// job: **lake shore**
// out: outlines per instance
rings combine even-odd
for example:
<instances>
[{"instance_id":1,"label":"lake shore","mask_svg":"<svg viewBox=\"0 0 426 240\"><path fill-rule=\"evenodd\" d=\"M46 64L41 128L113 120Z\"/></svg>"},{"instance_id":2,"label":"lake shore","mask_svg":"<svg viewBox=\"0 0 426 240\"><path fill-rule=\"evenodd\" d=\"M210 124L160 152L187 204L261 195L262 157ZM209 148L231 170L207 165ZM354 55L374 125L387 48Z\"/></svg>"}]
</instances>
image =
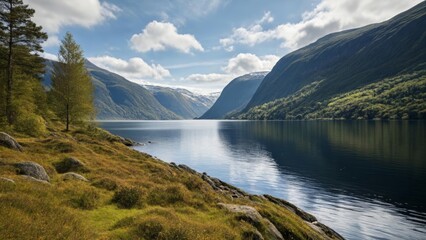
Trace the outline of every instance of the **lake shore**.
<instances>
[{"instance_id":1,"label":"lake shore","mask_svg":"<svg viewBox=\"0 0 426 240\"><path fill-rule=\"evenodd\" d=\"M70 238L75 239L124 239L143 238L180 239L278 239L284 238L303 239L343 239L336 232L316 221L316 218L290 203L267 195L261 196L249 194L216 178L199 173L184 165L169 164L145 154L128 148L129 142L102 129L75 129L69 133L53 130L46 137L36 138L13 134L17 141L22 147L22 151L1 147L1 159L0 174L2 178L0 185L1 194L0 225L7 227L0 229L0 234L8 239L30 239L36 236L52 239ZM38 175L27 172L18 167L21 162L31 163L47 175L42 179L38 179ZM81 168L63 169L71 158L81 163ZM20 175L15 174L18 168Z\"/></svg>"}]
</instances>

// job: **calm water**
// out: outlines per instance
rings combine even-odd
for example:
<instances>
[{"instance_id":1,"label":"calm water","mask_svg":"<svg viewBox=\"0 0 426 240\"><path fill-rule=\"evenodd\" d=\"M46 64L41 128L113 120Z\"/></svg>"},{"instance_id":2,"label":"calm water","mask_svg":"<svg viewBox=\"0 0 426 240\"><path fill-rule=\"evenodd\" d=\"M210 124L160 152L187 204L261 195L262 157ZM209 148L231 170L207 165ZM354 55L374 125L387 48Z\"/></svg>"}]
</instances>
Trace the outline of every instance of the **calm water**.
<instances>
[{"instance_id":1,"label":"calm water","mask_svg":"<svg viewBox=\"0 0 426 240\"><path fill-rule=\"evenodd\" d=\"M269 122L259 121L140 121L128 122L100 122L102 127L114 133L147 144L135 148L158 157L165 161L185 164L197 170L219 178L254 194L268 193L287 200L313 214L322 222L330 226L348 239L426 239L426 122L334 121Z\"/></svg>"}]
</instances>

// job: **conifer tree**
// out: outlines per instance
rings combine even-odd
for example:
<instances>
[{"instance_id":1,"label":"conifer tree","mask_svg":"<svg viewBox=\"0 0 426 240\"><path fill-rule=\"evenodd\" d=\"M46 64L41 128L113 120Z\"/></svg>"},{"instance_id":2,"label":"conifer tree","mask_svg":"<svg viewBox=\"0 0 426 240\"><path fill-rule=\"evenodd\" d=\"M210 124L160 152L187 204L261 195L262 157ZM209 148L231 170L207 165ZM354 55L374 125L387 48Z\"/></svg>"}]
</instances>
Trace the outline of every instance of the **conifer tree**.
<instances>
[{"instance_id":1,"label":"conifer tree","mask_svg":"<svg viewBox=\"0 0 426 240\"><path fill-rule=\"evenodd\" d=\"M5 73L6 82L5 93L6 97L5 102L5 113L9 124L13 124L14 120L14 113L12 105L13 98L14 72L16 67L23 66L21 71L35 75L43 72L43 69L40 64L41 60L38 56L37 53L42 51L41 43L47 39L47 34L42 31L42 27L35 24L31 19L34 15L35 11L24 4L22 0L0 0L0 47L5 49L6 54L5 55L6 60Z\"/></svg>"},{"instance_id":2,"label":"conifer tree","mask_svg":"<svg viewBox=\"0 0 426 240\"><path fill-rule=\"evenodd\" d=\"M59 62L54 64L52 76L52 86L53 108L59 118L65 122L67 132L71 123L81 123L92 118L94 114L93 99L93 88L91 79L84 65L85 61L81 48L75 41L70 33L67 32L60 47L58 58Z\"/></svg>"}]
</instances>

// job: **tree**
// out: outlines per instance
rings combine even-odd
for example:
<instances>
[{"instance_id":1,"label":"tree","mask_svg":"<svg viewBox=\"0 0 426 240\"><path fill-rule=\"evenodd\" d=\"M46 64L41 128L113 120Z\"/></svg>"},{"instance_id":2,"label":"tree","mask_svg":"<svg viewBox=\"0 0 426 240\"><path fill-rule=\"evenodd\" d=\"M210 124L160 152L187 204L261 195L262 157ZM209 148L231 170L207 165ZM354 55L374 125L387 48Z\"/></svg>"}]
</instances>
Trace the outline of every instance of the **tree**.
<instances>
[{"instance_id":1,"label":"tree","mask_svg":"<svg viewBox=\"0 0 426 240\"><path fill-rule=\"evenodd\" d=\"M68 32L67 32L60 47L58 58L59 62L54 64L52 76L52 88L51 92L53 99L53 106L57 116L66 123L66 129L68 132L70 123L80 123L92 118L94 113L93 100L93 88L91 79L84 65L85 61L82 50L81 50L79 45L75 42L72 35Z\"/></svg>"},{"instance_id":2,"label":"tree","mask_svg":"<svg viewBox=\"0 0 426 240\"><path fill-rule=\"evenodd\" d=\"M34 66L33 64L41 61L38 56L37 53L42 51L41 43L47 39L47 34L42 31L42 27L35 24L31 19L34 15L35 11L24 4L22 0L0 0L0 45L6 49L6 90L5 88L6 98L5 110L8 123L13 125L14 119L14 112L12 107L13 93L13 87L14 79L13 74L16 66L22 65L25 67L25 71L30 72L33 74L42 73L42 68L40 71L40 65L34 68L27 66ZM17 56L23 57L17 61L16 60Z\"/></svg>"}]
</instances>

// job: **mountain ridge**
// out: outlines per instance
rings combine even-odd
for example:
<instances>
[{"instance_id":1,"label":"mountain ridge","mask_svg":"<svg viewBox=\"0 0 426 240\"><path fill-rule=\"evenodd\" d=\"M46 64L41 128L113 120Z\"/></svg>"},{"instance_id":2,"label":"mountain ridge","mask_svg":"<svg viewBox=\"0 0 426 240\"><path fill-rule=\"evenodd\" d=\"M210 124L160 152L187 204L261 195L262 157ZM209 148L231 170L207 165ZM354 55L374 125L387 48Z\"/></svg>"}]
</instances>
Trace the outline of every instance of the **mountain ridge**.
<instances>
[{"instance_id":1,"label":"mountain ridge","mask_svg":"<svg viewBox=\"0 0 426 240\"><path fill-rule=\"evenodd\" d=\"M289 96L312 82L324 80L322 89L312 96L313 101L348 91L403 72L424 68L426 56L426 50L425 46L426 38L425 31L420 29L426 29L426 2L422 2L413 8L385 22L373 24L363 27L330 34L305 47L288 54L279 60L272 70L265 78L243 112L251 108L276 99Z\"/></svg>"},{"instance_id":2,"label":"mountain ridge","mask_svg":"<svg viewBox=\"0 0 426 240\"><path fill-rule=\"evenodd\" d=\"M217 100L209 110L199 118L202 119L219 119L224 118L228 115L242 110L250 100L256 90L260 84L267 73L268 72L254 72L236 78L231 81L223 90L221 94Z\"/></svg>"}]
</instances>

